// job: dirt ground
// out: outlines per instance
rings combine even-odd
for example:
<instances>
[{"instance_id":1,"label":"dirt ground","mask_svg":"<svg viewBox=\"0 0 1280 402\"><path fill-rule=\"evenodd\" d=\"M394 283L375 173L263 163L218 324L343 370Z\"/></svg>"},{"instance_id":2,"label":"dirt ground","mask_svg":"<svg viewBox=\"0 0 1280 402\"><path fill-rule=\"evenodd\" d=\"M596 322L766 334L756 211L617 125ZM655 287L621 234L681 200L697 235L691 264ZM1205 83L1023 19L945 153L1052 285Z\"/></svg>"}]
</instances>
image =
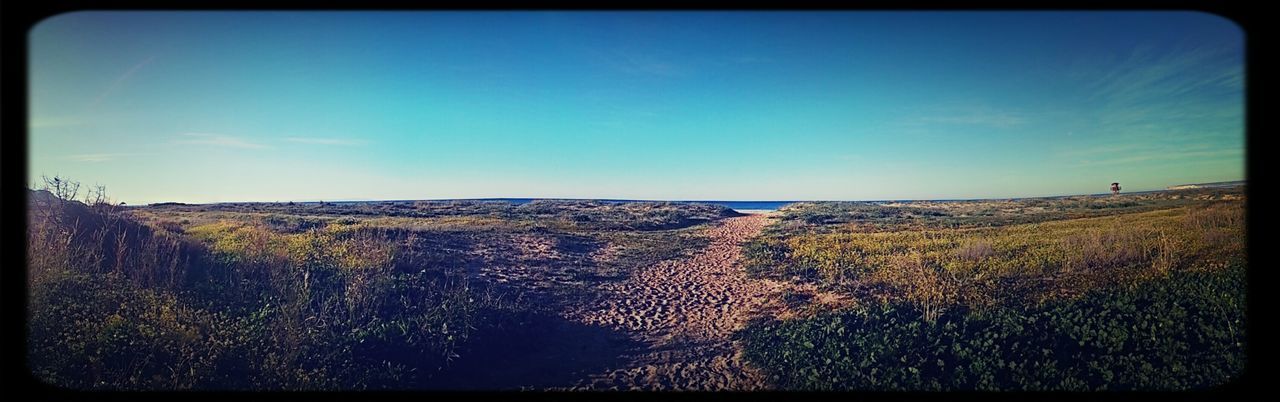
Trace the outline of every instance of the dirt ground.
<instances>
[{"instance_id":1,"label":"dirt ground","mask_svg":"<svg viewBox=\"0 0 1280 402\"><path fill-rule=\"evenodd\" d=\"M662 390L756 390L767 388L763 377L744 363L730 337L755 314L787 315L781 296L785 291L806 293L823 303L840 303L839 298L817 293L812 289L798 289L784 282L748 278L738 261L742 258L741 243L758 234L774 217L769 214L754 214L727 219L705 230L705 235L712 241L706 248L687 258L665 261L643 269L626 281L606 284L601 298L566 314L568 320L592 326L601 326L626 335L637 345L619 356L620 366L592 375L573 389Z\"/></svg>"},{"instance_id":2,"label":"dirt ground","mask_svg":"<svg viewBox=\"0 0 1280 402\"><path fill-rule=\"evenodd\" d=\"M527 317L507 328L477 334L466 353L470 357L433 380L432 389L483 390L503 389L550 390L708 390L723 391L768 389L763 377L744 362L731 336L753 317L761 315L784 318L801 312L797 309L828 308L849 303L849 299L820 291L815 287L774 280L749 278L741 265L741 244L757 235L776 218L769 212L725 219L702 229L699 235L708 239L708 244L691 255L647 265L624 280L598 282L595 297L567 305L560 313ZM536 272L510 268L499 278L520 281L540 280ZM603 247L589 257L597 263L616 257L614 247ZM530 246L530 254L544 256L551 253L536 242L524 241ZM786 297L806 300L799 305L787 302Z\"/></svg>"}]
</instances>

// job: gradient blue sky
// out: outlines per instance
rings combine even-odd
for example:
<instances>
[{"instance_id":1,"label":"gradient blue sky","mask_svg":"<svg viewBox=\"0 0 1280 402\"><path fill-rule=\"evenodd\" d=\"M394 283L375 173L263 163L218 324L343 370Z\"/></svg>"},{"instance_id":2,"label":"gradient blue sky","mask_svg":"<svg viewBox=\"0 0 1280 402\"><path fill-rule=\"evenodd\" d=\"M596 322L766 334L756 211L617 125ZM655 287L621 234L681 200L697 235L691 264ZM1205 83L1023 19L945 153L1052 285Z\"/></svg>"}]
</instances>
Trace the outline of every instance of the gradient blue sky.
<instances>
[{"instance_id":1,"label":"gradient blue sky","mask_svg":"<svg viewBox=\"0 0 1280 402\"><path fill-rule=\"evenodd\" d=\"M133 204L166 201L182 202L532 197L742 200L995 198L1105 192L1114 180L1133 192L1186 183L1243 179L1243 35L1233 23L1214 15L1185 12L395 12L79 12L47 18L30 32L30 181L56 174L106 186L113 197Z\"/></svg>"}]
</instances>

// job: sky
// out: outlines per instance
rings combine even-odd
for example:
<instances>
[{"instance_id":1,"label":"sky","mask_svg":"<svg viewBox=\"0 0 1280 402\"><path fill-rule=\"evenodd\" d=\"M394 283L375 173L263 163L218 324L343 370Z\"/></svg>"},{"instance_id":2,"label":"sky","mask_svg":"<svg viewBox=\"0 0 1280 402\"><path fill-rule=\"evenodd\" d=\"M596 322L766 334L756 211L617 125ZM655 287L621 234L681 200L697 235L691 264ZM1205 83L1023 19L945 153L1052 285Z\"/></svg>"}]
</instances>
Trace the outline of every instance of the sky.
<instances>
[{"instance_id":1,"label":"sky","mask_svg":"<svg viewBox=\"0 0 1280 402\"><path fill-rule=\"evenodd\" d=\"M1182 184L1244 179L1244 35L1231 21L1206 13L1184 12L161 12L70 12L43 20L30 31L29 185L53 174L104 187L113 199L129 203L477 198L500 197L680 200L845 200L1007 198L1107 192L1112 181L1130 192Z\"/></svg>"}]
</instances>

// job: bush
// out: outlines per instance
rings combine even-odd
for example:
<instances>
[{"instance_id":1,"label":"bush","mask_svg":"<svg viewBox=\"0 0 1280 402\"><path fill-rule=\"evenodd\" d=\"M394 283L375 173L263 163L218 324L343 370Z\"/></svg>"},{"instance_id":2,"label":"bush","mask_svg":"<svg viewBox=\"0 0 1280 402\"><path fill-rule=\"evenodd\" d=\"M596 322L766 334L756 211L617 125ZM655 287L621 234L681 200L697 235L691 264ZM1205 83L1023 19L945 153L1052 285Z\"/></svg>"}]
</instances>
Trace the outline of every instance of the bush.
<instances>
[{"instance_id":1,"label":"bush","mask_svg":"<svg viewBox=\"0 0 1280 402\"><path fill-rule=\"evenodd\" d=\"M974 241L964 246L957 250L957 256L962 259L972 261L980 261L995 254L993 247L989 242L983 241Z\"/></svg>"},{"instance_id":2,"label":"bush","mask_svg":"<svg viewBox=\"0 0 1280 402\"><path fill-rule=\"evenodd\" d=\"M1025 309L1003 308L986 311L950 310L930 322L923 311L909 304L891 304L788 321L756 321L738 335L745 344L745 358L765 371L773 384L787 390L1178 390L1207 388L1229 382L1243 371L1245 351L1244 281L1243 266L1221 273L1188 272L1157 280L1135 288L1091 292L1081 299L1056 301Z\"/></svg>"},{"instance_id":3,"label":"bush","mask_svg":"<svg viewBox=\"0 0 1280 402\"><path fill-rule=\"evenodd\" d=\"M763 276L781 276L793 274L810 275L814 274L814 270L794 269L792 265L786 263L790 250L787 244L773 238L758 237L745 243L742 249L744 259L744 268L749 274Z\"/></svg>"},{"instance_id":4,"label":"bush","mask_svg":"<svg viewBox=\"0 0 1280 402\"><path fill-rule=\"evenodd\" d=\"M224 386L234 384L238 377L220 374L219 366L230 366L249 340L236 336L236 321L226 316L187 307L170 295L137 288L127 283L105 281L84 275L72 274L31 289L28 343L28 363L35 377L54 385L81 389L102 388L125 389L186 389L217 384Z\"/></svg>"},{"instance_id":5,"label":"bush","mask_svg":"<svg viewBox=\"0 0 1280 402\"><path fill-rule=\"evenodd\" d=\"M30 306L28 363L35 376L54 385L75 388L136 389L356 389L411 386L423 383L448 365L474 328L482 327L491 301L473 292L465 279L430 266L405 267L396 263L403 247L394 236L354 225L315 226L302 230L287 218L262 222L214 222L179 232L154 230L125 215L109 215L113 211L36 193L30 210L28 239ZM288 227L286 233L271 229L280 223Z\"/></svg>"}]
</instances>

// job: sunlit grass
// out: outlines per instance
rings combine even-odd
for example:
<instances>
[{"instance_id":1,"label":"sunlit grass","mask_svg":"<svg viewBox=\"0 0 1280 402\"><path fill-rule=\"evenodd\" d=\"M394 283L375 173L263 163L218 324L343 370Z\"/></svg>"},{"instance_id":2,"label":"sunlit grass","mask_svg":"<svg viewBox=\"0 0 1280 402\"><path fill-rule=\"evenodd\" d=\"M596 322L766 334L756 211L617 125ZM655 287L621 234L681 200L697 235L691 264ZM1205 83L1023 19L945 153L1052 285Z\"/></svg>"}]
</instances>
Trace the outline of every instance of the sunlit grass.
<instances>
[{"instance_id":1,"label":"sunlit grass","mask_svg":"<svg viewBox=\"0 0 1280 402\"><path fill-rule=\"evenodd\" d=\"M943 298L948 303L965 301L983 305L1014 296L1040 300L1047 297L1076 295L1102 285L1129 285L1179 269L1214 269L1242 259L1244 246L1243 207L1239 201L1220 204L990 228L915 230L870 233L843 231L767 237L748 247L751 271L761 275L796 276L841 290L882 283L897 288L918 288L923 281L951 288ZM1019 280L1034 293L1010 295L1004 281Z\"/></svg>"},{"instance_id":2,"label":"sunlit grass","mask_svg":"<svg viewBox=\"0 0 1280 402\"><path fill-rule=\"evenodd\" d=\"M1177 203L1166 203L1158 196L1148 197L1155 210L1135 211L1136 202L1093 208L1092 200L1066 200L1058 204L1033 203L1035 208L1060 211L1023 223L1011 216L995 227L987 214L976 222L955 215L918 215L904 219L899 206L794 206L786 213L798 217L828 214L812 222L788 221L747 245L748 270L756 275L816 283L828 290L850 294L862 303L849 309L783 320L761 319L740 333L749 361L766 372L774 385L786 389L935 390L1101 390L1105 389L1176 390L1216 386L1236 378L1244 366L1244 274L1248 265L1244 200L1237 194L1186 198L1176 192ZM1096 217L1087 210L1109 211ZM929 210L952 208L930 204Z\"/></svg>"}]
</instances>

